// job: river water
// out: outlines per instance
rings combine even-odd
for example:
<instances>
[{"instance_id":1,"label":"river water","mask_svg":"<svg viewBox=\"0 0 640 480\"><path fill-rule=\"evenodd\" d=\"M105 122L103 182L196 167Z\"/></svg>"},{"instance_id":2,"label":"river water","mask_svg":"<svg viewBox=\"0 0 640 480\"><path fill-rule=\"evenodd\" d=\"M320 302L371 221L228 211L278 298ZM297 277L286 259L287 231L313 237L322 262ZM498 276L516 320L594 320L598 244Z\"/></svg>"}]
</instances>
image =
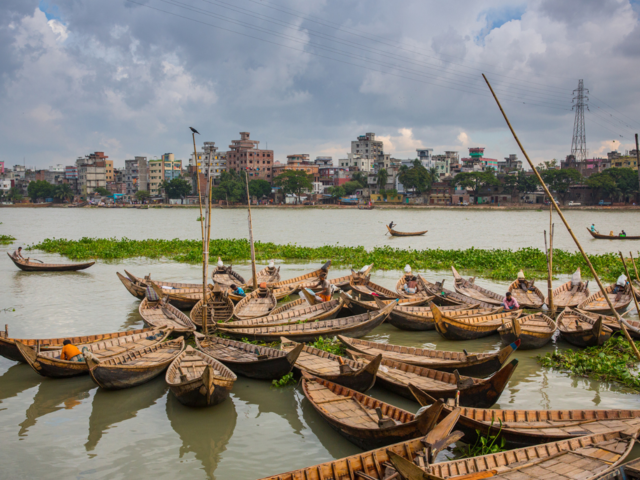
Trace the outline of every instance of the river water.
<instances>
[{"instance_id":1,"label":"river water","mask_svg":"<svg viewBox=\"0 0 640 480\"><path fill-rule=\"evenodd\" d=\"M25 365L0 358L0 478L176 478L254 479L360 452L358 448L341 437L319 418L298 388L274 389L269 383L239 378L228 401L210 409L194 410L182 406L170 395L162 377L134 389L116 392L100 391L88 376L58 381L41 377ZM313 246L330 244L374 246L389 245L401 248L496 248L543 247L542 229L548 228L548 212L525 211L411 210L386 211L269 209L253 212L255 235L259 240ZM11 337L44 337L101 333L142 326L137 300L124 289L114 273L126 269L137 275L150 274L157 279L197 282L202 272L197 266L143 259L98 263L86 271L54 274L22 273L7 259L0 262L0 309L16 309L0 313L0 325L8 324ZM3 252L50 237L77 239L82 237L197 238L200 232L197 209L124 210L90 209L0 209L0 233L17 237L15 245L0 247ZM622 387L542 369L534 357L568 345L560 340L540 350L516 353L520 363L496 407L520 409L535 408L638 408L639 397ZM593 241L584 228L594 222L601 231L633 230L638 224L638 213L571 211L566 215L589 253L638 249L640 242ZM367 337L379 341L452 350L495 351L501 346L498 336L462 343L444 341L434 332L404 332L384 323ZM247 226L245 210L215 210L213 238L247 238ZM429 229L427 236L410 239L384 236L384 225L393 219L403 231ZM410 411L417 411L417 404L375 387L369 394ZM374 271L372 281L394 288L401 271ZM316 269L316 264L286 264L280 268L284 279ZM569 238L556 220L556 248L573 249ZM422 272L430 280L446 278L448 286L453 283L449 272ZM507 284L480 279L478 283L501 293ZM51 262L67 262L59 256L28 252L32 256ZM250 267L244 263L236 269L248 279ZM347 270L333 268L330 275L343 275ZM560 285L567 278L558 278L553 285Z\"/></svg>"}]
</instances>

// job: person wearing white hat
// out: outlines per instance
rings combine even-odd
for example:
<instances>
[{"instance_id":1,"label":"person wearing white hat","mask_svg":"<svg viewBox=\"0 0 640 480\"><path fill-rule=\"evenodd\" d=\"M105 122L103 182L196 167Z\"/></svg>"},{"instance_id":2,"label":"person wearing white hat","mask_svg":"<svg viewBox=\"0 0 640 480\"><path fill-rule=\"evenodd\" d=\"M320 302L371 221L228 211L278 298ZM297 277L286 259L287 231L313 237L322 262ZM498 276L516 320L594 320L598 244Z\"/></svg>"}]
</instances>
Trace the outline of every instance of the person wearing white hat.
<instances>
[{"instance_id":1,"label":"person wearing white hat","mask_svg":"<svg viewBox=\"0 0 640 480\"><path fill-rule=\"evenodd\" d=\"M417 279L412 273L411 267L407 264L404 269L405 275L405 283L403 288L407 294L413 295L417 293L418 287Z\"/></svg>"},{"instance_id":2,"label":"person wearing white hat","mask_svg":"<svg viewBox=\"0 0 640 480\"><path fill-rule=\"evenodd\" d=\"M523 270L520 270L517 275L517 279L518 285L519 288L526 292L531 291L533 291L534 279L530 282L526 280L524 275Z\"/></svg>"}]
</instances>

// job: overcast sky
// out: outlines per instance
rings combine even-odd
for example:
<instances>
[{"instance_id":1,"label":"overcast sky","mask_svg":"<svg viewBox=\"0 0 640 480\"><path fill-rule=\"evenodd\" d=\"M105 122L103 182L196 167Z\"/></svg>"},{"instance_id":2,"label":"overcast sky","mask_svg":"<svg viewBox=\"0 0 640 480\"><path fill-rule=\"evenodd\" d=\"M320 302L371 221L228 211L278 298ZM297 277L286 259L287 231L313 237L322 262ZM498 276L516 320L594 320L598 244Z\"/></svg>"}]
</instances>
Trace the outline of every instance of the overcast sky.
<instances>
[{"instance_id":1,"label":"overcast sky","mask_svg":"<svg viewBox=\"0 0 640 480\"><path fill-rule=\"evenodd\" d=\"M633 133L640 131L640 4L638 0L545 0L513 3L501 1L357 0L126 0L2 0L0 6L0 158L8 167L17 163L44 168L56 164L71 164L76 157L102 150L119 166L137 154L151 158L169 151L185 161L193 150L188 126L194 126L202 133L197 142L213 141L225 151L241 130L275 151L276 160L286 160L287 154L304 153L344 158L356 136L372 131L384 140L386 152L397 158L415 158L415 148L433 148L435 154L454 149L466 154L470 146L486 146L486 156L499 159L513 152L521 155L480 75L485 72L493 83L516 130L534 162L565 157L570 151L573 126L572 93L581 78L590 92L590 112L586 113L587 145L591 156L603 156L612 149L632 149Z\"/></svg>"}]
</instances>

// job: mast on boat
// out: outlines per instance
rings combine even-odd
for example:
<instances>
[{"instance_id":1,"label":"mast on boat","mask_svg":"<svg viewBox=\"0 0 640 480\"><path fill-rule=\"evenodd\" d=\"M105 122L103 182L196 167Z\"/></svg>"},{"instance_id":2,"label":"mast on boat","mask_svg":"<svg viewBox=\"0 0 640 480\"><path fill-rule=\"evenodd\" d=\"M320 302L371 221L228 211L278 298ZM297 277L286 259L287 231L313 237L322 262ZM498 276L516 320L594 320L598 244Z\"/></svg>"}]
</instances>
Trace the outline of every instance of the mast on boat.
<instances>
[{"instance_id":1,"label":"mast on boat","mask_svg":"<svg viewBox=\"0 0 640 480\"><path fill-rule=\"evenodd\" d=\"M255 257L255 252L253 236L252 227L252 219L251 212L250 197L248 177L248 168L245 172L246 188L247 192L248 208L248 220L249 232L250 244L251 256L252 270L253 286L253 290L256 291L258 287L257 284L256 268Z\"/></svg>"}]
</instances>

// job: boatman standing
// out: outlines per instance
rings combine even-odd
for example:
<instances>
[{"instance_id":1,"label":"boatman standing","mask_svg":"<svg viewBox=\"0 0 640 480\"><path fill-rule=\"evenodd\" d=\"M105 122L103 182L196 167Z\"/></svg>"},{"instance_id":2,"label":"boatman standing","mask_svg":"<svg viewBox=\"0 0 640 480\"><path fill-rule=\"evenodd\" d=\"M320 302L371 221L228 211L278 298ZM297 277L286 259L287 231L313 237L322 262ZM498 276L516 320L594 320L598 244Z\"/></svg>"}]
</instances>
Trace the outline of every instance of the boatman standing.
<instances>
[{"instance_id":1,"label":"boatman standing","mask_svg":"<svg viewBox=\"0 0 640 480\"><path fill-rule=\"evenodd\" d=\"M389 224L389 228L391 229L395 228L393 227L397 225L396 224L395 225L393 221Z\"/></svg>"}]
</instances>

